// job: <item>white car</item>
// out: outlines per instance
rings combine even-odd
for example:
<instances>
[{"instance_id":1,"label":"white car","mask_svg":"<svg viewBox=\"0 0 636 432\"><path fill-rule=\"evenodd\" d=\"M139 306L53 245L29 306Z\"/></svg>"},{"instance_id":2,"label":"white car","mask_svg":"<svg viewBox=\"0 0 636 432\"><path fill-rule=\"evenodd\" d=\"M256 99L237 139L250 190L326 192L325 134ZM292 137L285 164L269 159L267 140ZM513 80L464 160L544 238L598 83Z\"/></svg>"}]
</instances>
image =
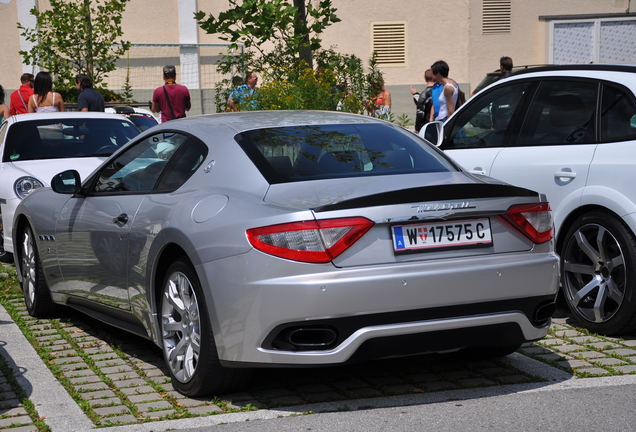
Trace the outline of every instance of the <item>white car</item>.
<instances>
[{"instance_id":1,"label":"white car","mask_svg":"<svg viewBox=\"0 0 636 432\"><path fill-rule=\"evenodd\" d=\"M471 173L490 176L518 186L530 188L546 194L553 211L556 231L557 251L561 256L561 285L568 305L581 324L593 331L610 335L631 332L636 328L636 169L636 67L611 65L569 65L525 69L489 86L474 96L443 124L431 123L421 130L421 136L435 143Z\"/></svg>"},{"instance_id":2,"label":"white car","mask_svg":"<svg viewBox=\"0 0 636 432\"><path fill-rule=\"evenodd\" d=\"M148 109L123 105L121 106L109 107L105 108L105 112L110 113L114 113L123 115L128 118L142 131L144 131L160 123L160 116L156 116Z\"/></svg>"},{"instance_id":3,"label":"white car","mask_svg":"<svg viewBox=\"0 0 636 432\"><path fill-rule=\"evenodd\" d=\"M37 113L12 116L5 121L0 128L0 153L2 157L0 164L0 224L2 228L2 240L0 244L0 262L13 262L12 222L15 210L19 203L35 189L49 186L52 176L64 169L75 169L85 176L89 174L116 150L124 145L130 139L139 134L139 129L129 120L121 115L85 112L63 112L59 113Z\"/></svg>"}]
</instances>

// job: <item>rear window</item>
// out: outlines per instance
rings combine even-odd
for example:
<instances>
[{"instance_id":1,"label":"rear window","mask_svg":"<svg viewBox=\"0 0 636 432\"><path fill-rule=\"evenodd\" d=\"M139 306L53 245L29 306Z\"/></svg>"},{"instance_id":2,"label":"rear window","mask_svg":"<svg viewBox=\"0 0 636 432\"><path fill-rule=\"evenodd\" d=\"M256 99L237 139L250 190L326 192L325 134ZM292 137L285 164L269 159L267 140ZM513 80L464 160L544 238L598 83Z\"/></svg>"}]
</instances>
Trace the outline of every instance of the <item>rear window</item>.
<instances>
[{"instance_id":1,"label":"rear window","mask_svg":"<svg viewBox=\"0 0 636 432\"><path fill-rule=\"evenodd\" d=\"M9 162L29 160L85 157L100 156L108 156L141 132L135 126L126 120L108 119L77 119L61 119L57 117L50 120L37 120L14 123L9 129L4 149L3 162Z\"/></svg>"},{"instance_id":2,"label":"rear window","mask_svg":"<svg viewBox=\"0 0 636 432\"><path fill-rule=\"evenodd\" d=\"M456 171L455 167L446 158L415 135L401 128L378 124L345 125L340 124L285 127L254 130L237 134L237 141L269 183L278 183L335 178L414 173L422 173Z\"/></svg>"}]
</instances>

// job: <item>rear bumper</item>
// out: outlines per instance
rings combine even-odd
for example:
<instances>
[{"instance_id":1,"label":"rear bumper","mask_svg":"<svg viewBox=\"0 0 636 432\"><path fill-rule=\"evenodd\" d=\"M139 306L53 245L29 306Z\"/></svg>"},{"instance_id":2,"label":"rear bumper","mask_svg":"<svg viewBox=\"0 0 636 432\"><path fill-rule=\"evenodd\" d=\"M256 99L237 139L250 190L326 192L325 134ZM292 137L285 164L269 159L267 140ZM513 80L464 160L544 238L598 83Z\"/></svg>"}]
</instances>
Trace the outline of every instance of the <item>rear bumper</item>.
<instances>
[{"instance_id":1,"label":"rear bumper","mask_svg":"<svg viewBox=\"0 0 636 432\"><path fill-rule=\"evenodd\" d=\"M358 358L377 358L403 354L447 351L473 346L506 346L541 339L548 333L549 318L535 319L535 310L554 301L559 282L559 257L551 252L531 252L471 257L461 260L447 260L339 269L329 265L309 265L276 259L256 251L245 254L205 264L199 268L220 360L227 365L323 365L343 363ZM277 343L276 338L285 328L333 328L337 337L318 349L296 349ZM396 344L382 343L389 351L378 353L362 354L378 341L406 338L412 346L407 353L391 352Z\"/></svg>"}]
</instances>

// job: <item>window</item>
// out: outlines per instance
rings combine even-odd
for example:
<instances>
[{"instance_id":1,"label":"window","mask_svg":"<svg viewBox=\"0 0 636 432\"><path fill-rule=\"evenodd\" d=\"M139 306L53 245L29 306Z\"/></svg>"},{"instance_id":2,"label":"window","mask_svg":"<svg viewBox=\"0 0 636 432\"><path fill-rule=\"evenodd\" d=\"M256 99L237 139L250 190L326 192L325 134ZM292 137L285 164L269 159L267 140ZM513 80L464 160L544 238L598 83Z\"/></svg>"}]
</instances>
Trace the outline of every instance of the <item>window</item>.
<instances>
[{"instance_id":1,"label":"window","mask_svg":"<svg viewBox=\"0 0 636 432\"><path fill-rule=\"evenodd\" d=\"M378 66L406 66L406 22L373 22L371 26L372 51L377 53L376 61Z\"/></svg>"},{"instance_id":2,"label":"window","mask_svg":"<svg viewBox=\"0 0 636 432\"><path fill-rule=\"evenodd\" d=\"M335 178L425 172L435 172L454 171L452 164L430 147L426 145L415 135L400 128L374 124L361 124L359 125L339 125L303 126L261 129L241 133L235 138L240 145L269 183L278 183Z\"/></svg>"},{"instance_id":3,"label":"window","mask_svg":"<svg viewBox=\"0 0 636 432\"><path fill-rule=\"evenodd\" d=\"M483 0L482 7L482 34L487 34L510 33L511 29L511 0Z\"/></svg>"},{"instance_id":4,"label":"window","mask_svg":"<svg viewBox=\"0 0 636 432\"><path fill-rule=\"evenodd\" d=\"M503 145L503 140L510 122L529 86L528 82L500 86L487 94L482 96L473 103L461 111L456 117L450 137L443 145L444 150L451 149L485 147L495 147Z\"/></svg>"},{"instance_id":5,"label":"window","mask_svg":"<svg viewBox=\"0 0 636 432\"><path fill-rule=\"evenodd\" d=\"M598 84L594 82L564 81L556 80L552 81L546 80L541 82L527 113L518 141L518 145L573 144L595 143L594 118Z\"/></svg>"},{"instance_id":6,"label":"window","mask_svg":"<svg viewBox=\"0 0 636 432\"><path fill-rule=\"evenodd\" d=\"M94 186L94 192L129 192L142 191L147 192L154 189L156 184L161 180L159 189L164 192L174 190L183 184L201 164L206 152L206 147L193 140L189 140L186 136L174 133L162 133L152 135L134 145L107 165L100 174Z\"/></svg>"},{"instance_id":7,"label":"window","mask_svg":"<svg viewBox=\"0 0 636 432\"><path fill-rule=\"evenodd\" d=\"M626 92L614 87L605 86L603 90L601 113L601 138L604 142L636 140L636 108L633 98L629 97Z\"/></svg>"}]
</instances>

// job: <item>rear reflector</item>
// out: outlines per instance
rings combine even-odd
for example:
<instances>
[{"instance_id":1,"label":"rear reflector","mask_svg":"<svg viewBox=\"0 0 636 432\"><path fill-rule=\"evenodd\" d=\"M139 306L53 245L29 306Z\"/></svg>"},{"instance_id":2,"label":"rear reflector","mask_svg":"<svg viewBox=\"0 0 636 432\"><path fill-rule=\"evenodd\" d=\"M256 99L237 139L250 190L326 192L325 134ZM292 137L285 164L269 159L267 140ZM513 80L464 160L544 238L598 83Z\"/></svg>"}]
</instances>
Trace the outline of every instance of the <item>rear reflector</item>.
<instances>
[{"instance_id":1,"label":"rear reflector","mask_svg":"<svg viewBox=\"0 0 636 432\"><path fill-rule=\"evenodd\" d=\"M297 222L250 229L246 232L248 241L256 249L275 256L292 260L310 263L327 263L334 259L353 244L373 226L373 222L364 218L346 218L337 219Z\"/></svg>"},{"instance_id":2,"label":"rear reflector","mask_svg":"<svg viewBox=\"0 0 636 432\"><path fill-rule=\"evenodd\" d=\"M552 239L554 235L554 229L551 210L548 203L517 205L510 207L504 216L512 225L523 233L531 240L535 243L543 243Z\"/></svg>"}]
</instances>

